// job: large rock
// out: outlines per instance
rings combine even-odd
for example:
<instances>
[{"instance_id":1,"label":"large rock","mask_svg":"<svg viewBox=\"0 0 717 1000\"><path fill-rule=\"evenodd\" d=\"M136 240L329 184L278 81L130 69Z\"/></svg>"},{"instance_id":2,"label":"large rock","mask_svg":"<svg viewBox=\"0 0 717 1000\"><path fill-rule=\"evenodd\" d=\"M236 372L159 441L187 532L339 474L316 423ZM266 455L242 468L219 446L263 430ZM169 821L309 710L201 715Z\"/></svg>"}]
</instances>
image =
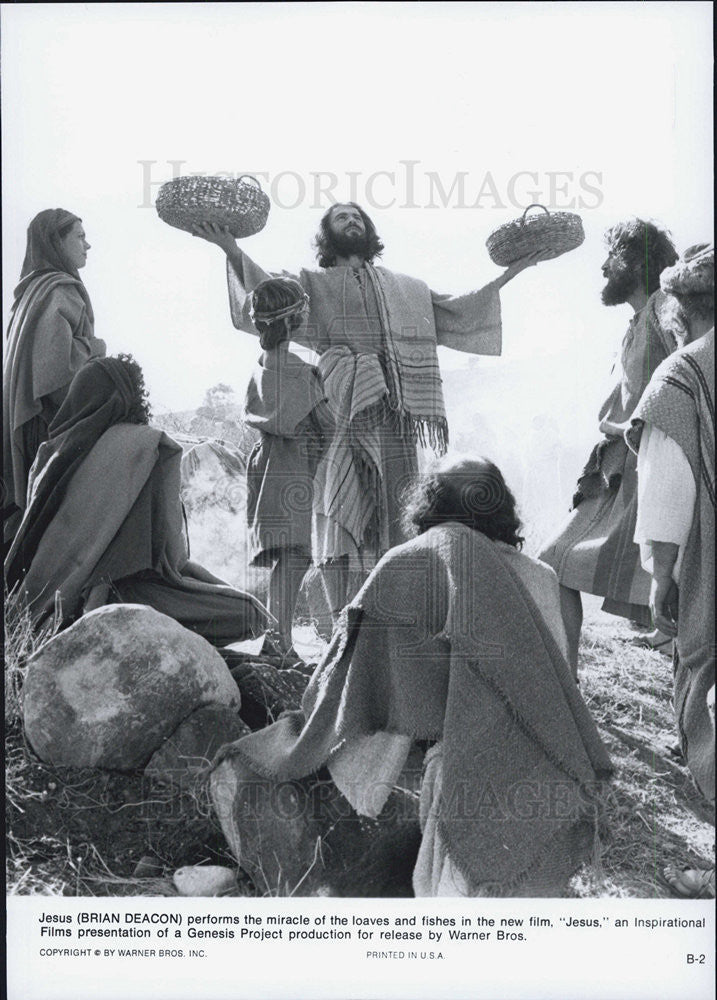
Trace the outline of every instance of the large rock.
<instances>
[{"instance_id":1,"label":"large rock","mask_svg":"<svg viewBox=\"0 0 717 1000\"><path fill-rule=\"evenodd\" d=\"M153 754L144 771L148 777L171 782L183 788L189 788L208 769L214 756L219 748L250 732L249 726L240 718L235 709L220 705L213 705L193 711Z\"/></svg>"},{"instance_id":2,"label":"large rock","mask_svg":"<svg viewBox=\"0 0 717 1000\"><path fill-rule=\"evenodd\" d=\"M418 796L398 787L392 792L378 819L373 820L358 816L325 772L298 781L274 782L260 778L236 757L228 757L210 775L210 792L214 809L234 857L262 895L328 895L346 897L412 896L411 878L421 840L418 816Z\"/></svg>"},{"instance_id":3,"label":"large rock","mask_svg":"<svg viewBox=\"0 0 717 1000\"><path fill-rule=\"evenodd\" d=\"M176 871L173 877L173 884L181 896L194 897L213 897L229 893L236 888L236 880L235 873L230 869L220 866L187 866Z\"/></svg>"},{"instance_id":4,"label":"large rock","mask_svg":"<svg viewBox=\"0 0 717 1000\"><path fill-rule=\"evenodd\" d=\"M298 709L313 669L302 662L288 667L279 667L265 658L247 657L224 649L223 654L230 668L230 672L240 691L242 706L240 715L252 730L260 729L276 720L283 711Z\"/></svg>"},{"instance_id":5,"label":"large rock","mask_svg":"<svg viewBox=\"0 0 717 1000\"><path fill-rule=\"evenodd\" d=\"M132 770L143 766L168 736L197 708L218 703L239 710L240 693L220 655L206 640L153 609L140 605L113 605L93 611L45 644L29 661L24 688L24 721L27 738L40 759L57 766L84 767Z\"/></svg>"}]
</instances>

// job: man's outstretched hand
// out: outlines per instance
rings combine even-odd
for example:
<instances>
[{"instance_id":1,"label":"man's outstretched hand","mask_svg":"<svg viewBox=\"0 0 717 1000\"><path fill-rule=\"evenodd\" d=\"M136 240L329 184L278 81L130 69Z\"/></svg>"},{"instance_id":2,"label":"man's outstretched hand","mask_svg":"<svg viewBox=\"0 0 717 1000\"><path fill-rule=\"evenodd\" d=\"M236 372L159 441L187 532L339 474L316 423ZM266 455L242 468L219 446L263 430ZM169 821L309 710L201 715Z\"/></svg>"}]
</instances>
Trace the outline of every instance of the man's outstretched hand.
<instances>
[{"instance_id":1,"label":"man's outstretched hand","mask_svg":"<svg viewBox=\"0 0 717 1000\"><path fill-rule=\"evenodd\" d=\"M527 268L535 265L551 256L551 251L547 249L535 251L515 261L510 265L506 269L498 280L498 283L501 287L517 275Z\"/></svg>"},{"instance_id":2,"label":"man's outstretched hand","mask_svg":"<svg viewBox=\"0 0 717 1000\"><path fill-rule=\"evenodd\" d=\"M237 248L235 238L232 236L227 227L216 224L217 223L206 222L204 223L194 223L192 235L200 237L218 246L228 254L235 252Z\"/></svg>"}]
</instances>

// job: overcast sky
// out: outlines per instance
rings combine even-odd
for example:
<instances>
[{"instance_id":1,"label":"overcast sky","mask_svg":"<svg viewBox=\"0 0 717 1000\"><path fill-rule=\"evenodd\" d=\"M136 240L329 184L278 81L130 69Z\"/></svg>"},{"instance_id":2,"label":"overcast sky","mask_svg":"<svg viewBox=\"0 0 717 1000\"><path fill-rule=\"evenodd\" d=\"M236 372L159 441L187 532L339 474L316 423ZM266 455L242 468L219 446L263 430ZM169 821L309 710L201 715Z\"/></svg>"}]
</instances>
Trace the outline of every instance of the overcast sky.
<instances>
[{"instance_id":1,"label":"overcast sky","mask_svg":"<svg viewBox=\"0 0 717 1000\"><path fill-rule=\"evenodd\" d=\"M487 234L532 201L581 212L587 237L581 249L522 274L503 291L505 357L535 357L535 399L521 391L515 406L532 410L547 366L585 383L585 413L594 413L630 314L628 307L601 307L602 230L630 213L653 216L670 225L680 249L711 235L711 5L705 3L529 4L11 4L2 7L4 326L23 257L27 223L42 208L62 206L82 216L92 248L83 276L94 304L97 330L111 353L130 350L144 367L156 410L198 406L207 387L224 380L241 394L259 345L230 326L221 250L162 224L152 206L159 182L181 173L258 173L273 202L266 229L243 245L265 267L293 269L312 264L311 239L327 205L353 195L368 207L387 246L384 265L421 278L438 291L462 292L479 286L499 274L484 250ZM465 357L442 349L443 366L464 365Z\"/></svg>"}]
</instances>

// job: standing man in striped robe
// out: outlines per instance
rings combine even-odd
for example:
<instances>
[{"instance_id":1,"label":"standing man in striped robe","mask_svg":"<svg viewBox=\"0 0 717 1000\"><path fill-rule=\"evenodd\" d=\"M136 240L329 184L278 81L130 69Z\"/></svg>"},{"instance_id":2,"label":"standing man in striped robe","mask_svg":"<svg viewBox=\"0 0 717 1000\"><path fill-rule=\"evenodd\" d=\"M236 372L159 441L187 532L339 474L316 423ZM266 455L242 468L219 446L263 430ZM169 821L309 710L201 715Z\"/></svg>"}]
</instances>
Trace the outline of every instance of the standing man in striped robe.
<instances>
[{"instance_id":1,"label":"standing man in striped robe","mask_svg":"<svg viewBox=\"0 0 717 1000\"><path fill-rule=\"evenodd\" d=\"M316 242L319 270L301 270L295 277L309 295L310 305L306 323L291 338L320 355L318 367L336 423L336 432L318 469L314 485L313 559L322 569L327 598L333 617L350 600L383 552L405 540L401 524L401 494L418 472L418 445L429 445L440 455L446 450L448 431L436 348L439 344L472 354L497 355L501 353L500 288L525 268L543 259L536 253L513 263L502 275L482 289L459 296L436 294L424 282L373 264L385 249L370 218L356 203L333 205L323 216ZM195 226L195 234L220 246L226 253L231 317L236 328L256 335L249 313L250 292L270 275L249 258L227 231L211 223Z\"/></svg>"}]
</instances>

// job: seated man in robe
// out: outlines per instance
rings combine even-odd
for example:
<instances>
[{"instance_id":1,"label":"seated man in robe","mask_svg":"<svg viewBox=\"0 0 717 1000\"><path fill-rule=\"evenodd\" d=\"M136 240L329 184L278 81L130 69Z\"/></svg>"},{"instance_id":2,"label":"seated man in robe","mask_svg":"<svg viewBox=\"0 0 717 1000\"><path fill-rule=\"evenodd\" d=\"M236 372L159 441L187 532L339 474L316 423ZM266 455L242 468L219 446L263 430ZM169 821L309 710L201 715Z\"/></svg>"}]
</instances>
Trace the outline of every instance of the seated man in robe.
<instances>
[{"instance_id":1,"label":"seated man in robe","mask_svg":"<svg viewBox=\"0 0 717 1000\"><path fill-rule=\"evenodd\" d=\"M298 780L326 765L336 786L359 815L379 817L415 741L432 741L421 791L422 842L413 878L415 895L552 896L563 894L569 877L592 850L595 818L599 815L599 784L612 765L568 667L557 580L553 570L520 552L522 540L513 497L496 465L486 460L445 460L421 479L406 504L406 525L416 536L386 553L344 613L306 691L300 711L286 713L274 724L224 747L214 771L212 795L227 839L235 844L232 807L221 791L257 774L270 781Z\"/></svg>"},{"instance_id":2,"label":"seated man in robe","mask_svg":"<svg viewBox=\"0 0 717 1000\"><path fill-rule=\"evenodd\" d=\"M254 597L230 587L190 559L180 495L181 447L160 430L148 426L149 413L141 370L131 357L92 359L76 375L31 469L26 512L5 563L7 589L17 588L28 603L34 623L43 623L59 606L62 624L69 624L85 612L109 602L148 604L220 647L261 633L267 621L267 612Z\"/></svg>"},{"instance_id":3,"label":"seated man in robe","mask_svg":"<svg viewBox=\"0 0 717 1000\"><path fill-rule=\"evenodd\" d=\"M687 344L658 366L632 418L626 440L637 453L638 509L635 540L640 546L642 565L652 576L650 605L656 627L674 639L674 711L682 752L698 789L713 806L715 797L715 739L714 710L715 660L714 582L715 512L714 325L714 246L701 244L687 250L681 261L661 274L661 287L679 308L688 328ZM715 896L715 868L681 870L671 865L664 873L676 892L683 896Z\"/></svg>"}]
</instances>

